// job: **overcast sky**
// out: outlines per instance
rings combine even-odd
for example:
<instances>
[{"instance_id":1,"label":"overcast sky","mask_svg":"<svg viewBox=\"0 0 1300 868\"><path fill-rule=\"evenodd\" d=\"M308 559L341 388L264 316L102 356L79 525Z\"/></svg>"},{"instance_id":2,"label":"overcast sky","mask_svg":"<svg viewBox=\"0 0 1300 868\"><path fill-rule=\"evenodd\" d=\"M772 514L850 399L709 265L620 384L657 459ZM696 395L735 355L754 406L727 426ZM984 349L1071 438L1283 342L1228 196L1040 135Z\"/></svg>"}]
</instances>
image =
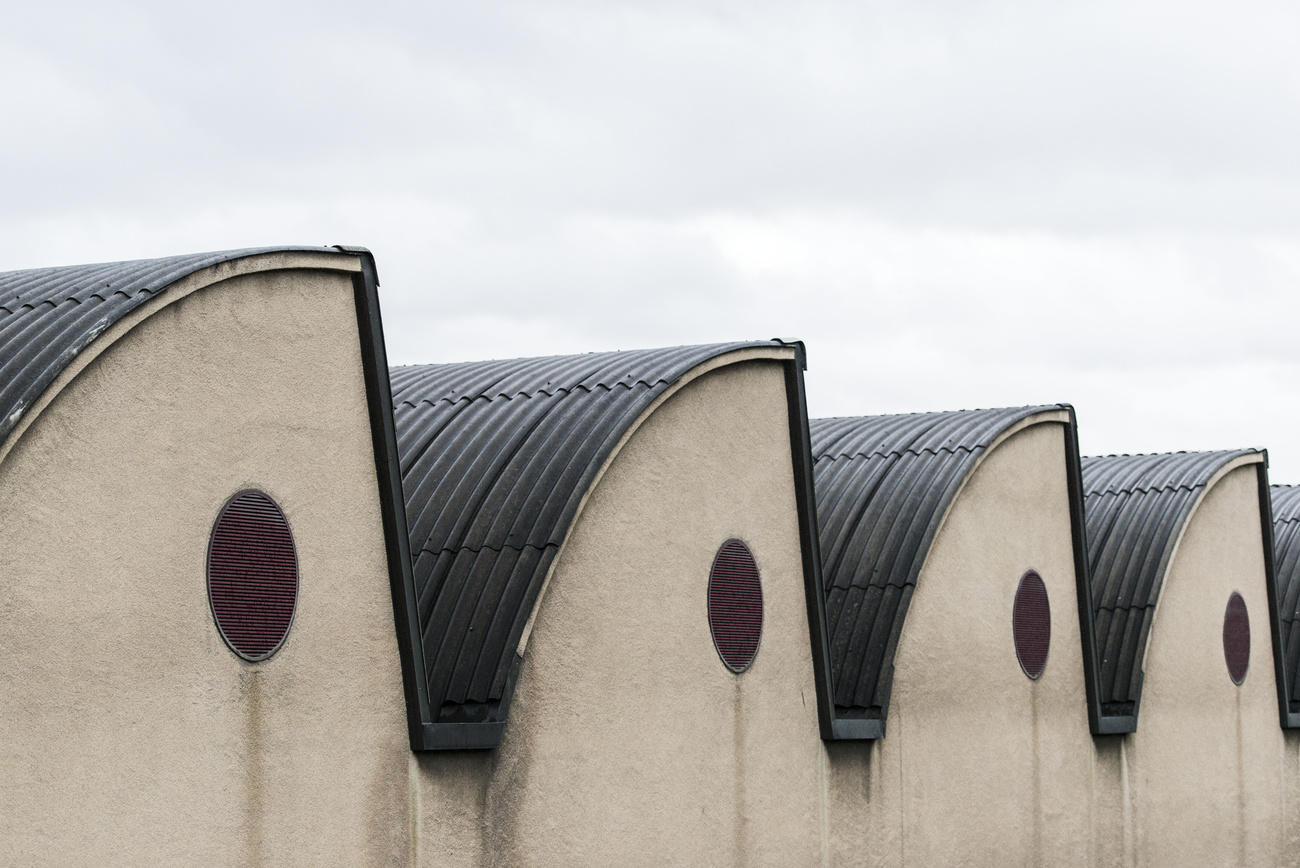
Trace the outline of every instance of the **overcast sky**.
<instances>
[{"instance_id":1,"label":"overcast sky","mask_svg":"<svg viewBox=\"0 0 1300 868\"><path fill-rule=\"evenodd\" d=\"M1090 3L547 3L207 4L201 16L173 4L10 4L0 36L0 270L281 243L364 244L376 253L391 361L448 361L773 337L807 342L809 409L815 416L1065 402L1076 404L1084 453L1268 446L1274 481L1300 482L1300 141L1300 4Z\"/></svg>"}]
</instances>

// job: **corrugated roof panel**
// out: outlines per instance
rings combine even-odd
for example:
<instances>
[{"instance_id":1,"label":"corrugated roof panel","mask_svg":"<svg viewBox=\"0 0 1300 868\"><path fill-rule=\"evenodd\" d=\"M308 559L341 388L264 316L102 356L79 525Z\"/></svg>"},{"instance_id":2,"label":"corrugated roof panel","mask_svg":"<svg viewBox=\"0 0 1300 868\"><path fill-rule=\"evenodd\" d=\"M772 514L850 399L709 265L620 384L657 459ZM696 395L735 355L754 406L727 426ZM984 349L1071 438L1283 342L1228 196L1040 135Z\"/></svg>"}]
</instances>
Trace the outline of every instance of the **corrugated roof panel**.
<instances>
[{"instance_id":1,"label":"corrugated roof panel","mask_svg":"<svg viewBox=\"0 0 1300 868\"><path fill-rule=\"evenodd\" d=\"M1178 536L1209 481L1227 463L1257 451L1247 449L1230 451L1084 457L1082 471L1087 522L1088 555L1100 673L1101 703L1110 714L1136 715L1142 684L1141 666L1161 588Z\"/></svg>"},{"instance_id":2,"label":"corrugated roof panel","mask_svg":"<svg viewBox=\"0 0 1300 868\"><path fill-rule=\"evenodd\" d=\"M1046 412L1068 410L1066 404L1015 408L812 420L810 424L832 673L836 706L884 719L892 684L894 654L917 578L945 513L982 454L1004 432L1025 419Z\"/></svg>"},{"instance_id":3,"label":"corrugated roof panel","mask_svg":"<svg viewBox=\"0 0 1300 868\"><path fill-rule=\"evenodd\" d=\"M337 248L279 247L212 252L162 258L16 271L0 273L0 443L5 440L31 406L80 352L104 331L174 283L195 272L221 263L260 254L303 251L339 254Z\"/></svg>"},{"instance_id":4,"label":"corrugated roof panel","mask_svg":"<svg viewBox=\"0 0 1300 868\"><path fill-rule=\"evenodd\" d=\"M736 350L782 347L779 342L745 342L715 345L394 368L390 371L420 624L424 639L427 683L431 706L441 721L502 721L518 660L515 651L545 577L598 470L625 432L662 393L699 365Z\"/></svg>"},{"instance_id":5,"label":"corrugated roof panel","mask_svg":"<svg viewBox=\"0 0 1300 868\"><path fill-rule=\"evenodd\" d=\"M1276 581L1284 667L1289 685L1288 706L1290 713L1300 713L1300 617L1300 485L1271 486Z\"/></svg>"}]
</instances>

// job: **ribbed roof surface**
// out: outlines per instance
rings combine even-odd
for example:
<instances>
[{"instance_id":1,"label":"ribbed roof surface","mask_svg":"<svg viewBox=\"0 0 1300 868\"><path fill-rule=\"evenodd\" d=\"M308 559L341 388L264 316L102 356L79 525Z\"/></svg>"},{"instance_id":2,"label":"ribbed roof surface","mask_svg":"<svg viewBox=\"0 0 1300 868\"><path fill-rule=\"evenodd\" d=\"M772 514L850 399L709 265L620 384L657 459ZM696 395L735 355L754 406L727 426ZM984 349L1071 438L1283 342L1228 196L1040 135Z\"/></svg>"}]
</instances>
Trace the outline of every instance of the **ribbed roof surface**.
<instances>
[{"instance_id":1,"label":"ribbed roof surface","mask_svg":"<svg viewBox=\"0 0 1300 868\"><path fill-rule=\"evenodd\" d=\"M1286 702L1291 713L1300 712L1300 630L1296 627L1300 619L1300 486L1271 486L1275 559L1275 571L1281 628L1281 649L1290 692Z\"/></svg>"},{"instance_id":2,"label":"ribbed roof surface","mask_svg":"<svg viewBox=\"0 0 1300 868\"><path fill-rule=\"evenodd\" d=\"M435 714L447 722L502 720L517 664L516 647L548 570L595 475L623 434L657 397L696 366L728 352L754 347L778 347L777 342L752 342L473 363L397 367L390 370L399 453L430 702Z\"/></svg>"},{"instance_id":3,"label":"ribbed roof surface","mask_svg":"<svg viewBox=\"0 0 1300 868\"><path fill-rule=\"evenodd\" d=\"M962 483L987 448L1007 429L1036 414L1069 409L1064 405L864 417L819 419L810 422L832 673L836 707L865 710L868 716L885 717L892 683L894 654L916 581L942 519Z\"/></svg>"},{"instance_id":4,"label":"ribbed roof surface","mask_svg":"<svg viewBox=\"0 0 1300 868\"><path fill-rule=\"evenodd\" d=\"M257 254L300 250L339 253L331 248L287 247L224 251L161 258L0 273L0 442L4 441L28 409L76 355L113 324L179 280L196 271L213 265Z\"/></svg>"},{"instance_id":5,"label":"ribbed roof surface","mask_svg":"<svg viewBox=\"0 0 1300 868\"><path fill-rule=\"evenodd\" d=\"M1179 534L1211 477L1226 464L1255 450L1084 457L1082 466L1088 549L1102 708L1104 714L1135 715L1142 684L1141 665L1161 587Z\"/></svg>"}]
</instances>

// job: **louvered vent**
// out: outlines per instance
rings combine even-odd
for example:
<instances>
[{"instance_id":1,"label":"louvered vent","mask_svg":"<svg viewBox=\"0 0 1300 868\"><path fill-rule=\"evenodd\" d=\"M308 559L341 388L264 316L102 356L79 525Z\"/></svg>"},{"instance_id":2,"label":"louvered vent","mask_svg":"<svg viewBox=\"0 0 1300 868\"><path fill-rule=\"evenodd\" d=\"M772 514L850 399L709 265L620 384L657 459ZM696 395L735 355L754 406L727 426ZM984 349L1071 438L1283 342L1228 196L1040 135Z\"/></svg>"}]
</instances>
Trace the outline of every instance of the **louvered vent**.
<instances>
[{"instance_id":1,"label":"louvered vent","mask_svg":"<svg viewBox=\"0 0 1300 868\"><path fill-rule=\"evenodd\" d=\"M1225 659L1231 680L1239 686L1243 683L1248 670L1250 649L1250 629L1247 609L1243 598L1237 592L1233 592L1229 598L1225 612L1223 630L1223 642Z\"/></svg>"},{"instance_id":2,"label":"louvered vent","mask_svg":"<svg viewBox=\"0 0 1300 868\"><path fill-rule=\"evenodd\" d=\"M743 542L732 538L723 544L716 555L710 572L708 590L708 620L714 644L725 665L735 673L742 672L750 666L758 649L763 620L761 584L756 563L750 551Z\"/></svg>"},{"instance_id":3,"label":"louvered vent","mask_svg":"<svg viewBox=\"0 0 1300 868\"><path fill-rule=\"evenodd\" d=\"M264 492L245 489L233 496L222 509L213 528L208 549L208 591L210 604L217 627L228 646L242 658L252 661L265 660L278 649L286 637L295 613L298 579L296 552L288 522L277 504Z\"/></svg>"},{"instance_id":4,"label":"louvered vent","mask_svg":"<svg viewBox=\"0 0 1300 868\"><path fill-rule=\"evenodd\" d=\"M1030 679L1038 679L1045 669L1050 643L1050 609L1046 587L1038 572L1031 570L1023 574L1016 592L1013 605L1013 636L1017 657L1022 669Z\"/></svg>"}]
</instances>

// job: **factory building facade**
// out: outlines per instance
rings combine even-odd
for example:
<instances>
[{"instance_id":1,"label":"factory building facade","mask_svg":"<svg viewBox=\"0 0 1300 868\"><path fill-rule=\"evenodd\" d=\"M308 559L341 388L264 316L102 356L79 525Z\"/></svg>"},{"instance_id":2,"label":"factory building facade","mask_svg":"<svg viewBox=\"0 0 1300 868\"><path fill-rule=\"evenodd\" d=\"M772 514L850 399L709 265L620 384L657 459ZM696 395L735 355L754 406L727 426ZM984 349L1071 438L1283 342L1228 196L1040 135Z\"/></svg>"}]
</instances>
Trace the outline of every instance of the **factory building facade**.
<instances>
[{"instance_id":1,"label":"factory building facade","mask_svg":"<svg viewBox=\"0 0 1300 868\"><path fill-rule=\"evenodd\" d=\"M272 248L0 274L0 578L0 862L23 864L405 864L428 865L720 864L1295 864L1300 828L1295 686L1300 496L1269 484L1260 451L1079 459L1076 416L1070 405L808 420L802 344L772 341L390 368L385 357L375 261L361 248Z\"/></svg>"}]
</instances>

